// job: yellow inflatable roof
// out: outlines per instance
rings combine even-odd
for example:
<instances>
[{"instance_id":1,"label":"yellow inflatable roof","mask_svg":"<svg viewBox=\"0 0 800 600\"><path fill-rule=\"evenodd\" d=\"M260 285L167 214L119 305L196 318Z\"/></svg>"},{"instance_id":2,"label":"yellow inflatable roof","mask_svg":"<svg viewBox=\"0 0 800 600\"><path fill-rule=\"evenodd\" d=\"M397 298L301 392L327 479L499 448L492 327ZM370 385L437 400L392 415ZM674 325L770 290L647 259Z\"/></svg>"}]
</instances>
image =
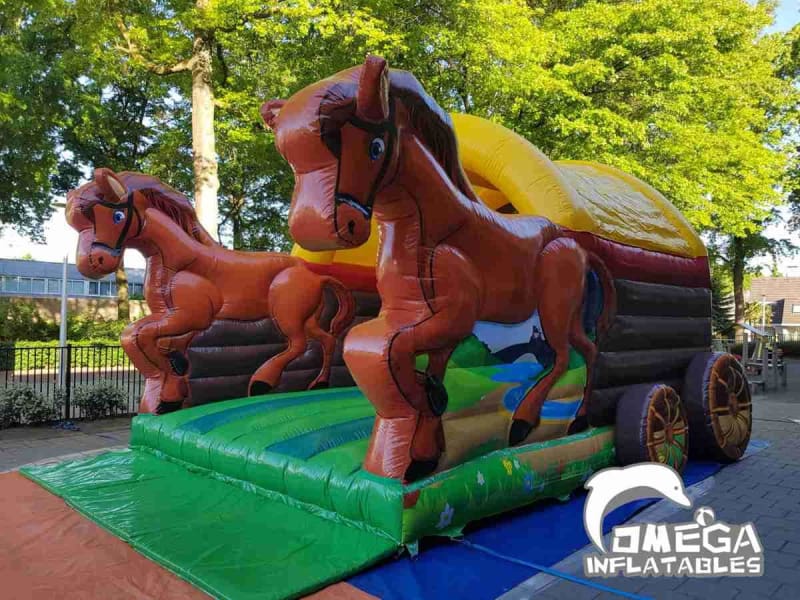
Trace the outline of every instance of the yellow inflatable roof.
<instances>
[{"instance_id":1,"label":"yellow inflatable roof","mask_svg":"<svg viewBox=\"0 0 800 600\"><path fill-rule=\"evenodd\" d=\"M607 239L643 248L688 257L706 256L707 252L701 239L679 211L659 192L635 177L612 167L587 161L552 161L528 141L507 128L482 118L454 113L452 117L457 137L462 164L477 193L488 206L495 209L509 203L520 213L543 216L571 230L590 232ZM311 253L295 245L292 253L310 261L325 264L332 262L374 266L377 256L377 236L374 229L368 243L358 248L333 252Z\"/></svg>"}]
</instances>

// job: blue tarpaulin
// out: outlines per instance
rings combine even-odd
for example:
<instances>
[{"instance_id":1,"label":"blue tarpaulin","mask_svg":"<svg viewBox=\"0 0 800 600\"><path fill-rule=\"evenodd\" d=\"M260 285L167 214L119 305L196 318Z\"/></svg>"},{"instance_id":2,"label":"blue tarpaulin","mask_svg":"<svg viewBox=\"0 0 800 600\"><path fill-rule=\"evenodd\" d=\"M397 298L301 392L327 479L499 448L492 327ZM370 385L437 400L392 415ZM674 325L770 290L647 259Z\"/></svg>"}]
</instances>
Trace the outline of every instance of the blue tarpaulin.
<instances>
[{"instance_id":1,"label":"blue tarpaulin","mask_svg":"<svg viewBox=\"0 0 800 600\"><path fill-rule=\"evenodd\" d=\"M489 600L501 595L537 573L530 568L498 557L475 548L445 539L438 539L423 545L419 554L414 557L405 556L380 564L349 579L349 583L384 600L430 600L444 598L458 598L466 600ZM493 518L484 520L464 533L465 539L499 554L529 563L552 566L590 542L583 529L583 510L586 493L577 493L567 502L544 502ZM724 466L715 462L691 461L682 474L687 487L711 476ZM618 508L604 519L604 533L627 520L655 500L641 500ZM751 441L748 455L767 446L765 442Z\"/></svg>"}]
</instances>

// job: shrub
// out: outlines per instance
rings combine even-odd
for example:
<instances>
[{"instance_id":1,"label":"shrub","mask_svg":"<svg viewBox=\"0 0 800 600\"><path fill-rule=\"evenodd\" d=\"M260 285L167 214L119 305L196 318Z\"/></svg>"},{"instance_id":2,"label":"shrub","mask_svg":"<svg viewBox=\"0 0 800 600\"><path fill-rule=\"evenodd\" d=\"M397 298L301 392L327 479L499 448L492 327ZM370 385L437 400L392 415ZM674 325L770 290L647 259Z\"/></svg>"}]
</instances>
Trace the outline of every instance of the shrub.
<instances>
[{"instance_id":1,"label":"shrub","mask_svg":"<svg viewBox=\"0 0 800 600\"><path fill-rule=\"evenodd\" d=\"M57 338L59 329L56 323L46 320L40 315L38 306L32 301L7 298L0 298L0 340L8 340L12 341L21 339L44 340Z\"/></svg>"},{"instance_id":2,"label":"shrub","mask_svg":"<svg viewBox=\"0 0 800 600\"><path fill-rule=\"evenodd\" d=\"M15 352L15 346L13 342L0 342L0 371L7 370L14 370Z\"/></svg>"},{"instance_id":3,"label":"shrub","mask_svg":"<svg viewBox=\"0 0 800 600\"><path fill-rule=\"evenodd\" d=\"M787 341L785 342L780 342L779 346L783 351L783 355L786 357L795 357L800 356L800 341Z\"/></svg>"},{"instance_id":4,"label":"shrub","mask_svg":"<svg viewBox=\"0 0 800 600\"><path fill-rule=\"evenodd\" d=\"M783 352L783 357L795 357L800 356L800 341L784 341L778 342L778 346ZM737 343L731 347L731 353L738 355L742 355L743 343ZM756 347L756 342L750 342L749 347L748 356L751 357Z\"/></svg>"},{"instance_id":5,"label":"shrub","mask_svg":"<svg viewBox=\"0 0 800 600\"><path fill-rule=\"evenodd\" d=\"M3 389L0 393L0 429L9 427L16 424L19 424L21 419L19 398L22 393L19 388L24 388L24 386L10 386Z\"/></svg>"},{"instance_id":6,"label":"shrub","mask_svg":"<svg viewBox=\"0 0 800 600\"><path fill-rule=\"evenodd\" d=\"M16 424L38 424L47 422L60 418L60 402L58 394L54 400L49 399L29 386L25 385L13 385L3 389L0 393L0 427L9 427Z\"/></svg>"},{"instance_id":7,"label":"shrub","mask_svg":"<svg viewBox=\"0 0 800 600\"><path fill-rule=\"evenodd\" d=\"M21 423L30 424L39 424L61 419L62 395L57 391L55 397L50 399L43 395L38 393L32 394L25 399L20 408Z\"/></svg>"},{"instance_id":8,"label":"shrub","mask_svg":"<svg viewBox=\"0 0 800 600\"><path fill-rule=\"evenodd\" d=\"M72 347L71 364L73 368L102 368L126 366L131 364L125 352L119 347L119 340L103 339L92 339L79 342L70 342ZM57 341L46 342L28 341L23 340L16 343L18 351L15 356L15 362L14 369L24 371L34 369L50 369L58 367L61 357L60 352L55 349L59 346Z\"/></svg>"},{"instance_id":9,"label":"shrub","mask_svg":"<svg viewBox=\"0 0 800 600\"><path fill-rule=\"evenodd\" d=\"M76 387L71 396L73 405L81 409L84 418L92 420L113 414L126 408L128 400L125 391L109 382L102 382L95 385L89 385Z\"/></svg>"},{"instance_id":10,"label":"shrub","mask_svg":"<svg viewBox=\"0 0 800 600\"><path fill-rule=\"evenodd\" d=\"M75 315L70 317L68 321L67 334L69 340L90 340L95 339L112 340L111 344L118 344L120 335L122 331L128 322L121 320L115 320L109 321L96 319L90 316L84 315Z\"/></svg>"}]
</instances>

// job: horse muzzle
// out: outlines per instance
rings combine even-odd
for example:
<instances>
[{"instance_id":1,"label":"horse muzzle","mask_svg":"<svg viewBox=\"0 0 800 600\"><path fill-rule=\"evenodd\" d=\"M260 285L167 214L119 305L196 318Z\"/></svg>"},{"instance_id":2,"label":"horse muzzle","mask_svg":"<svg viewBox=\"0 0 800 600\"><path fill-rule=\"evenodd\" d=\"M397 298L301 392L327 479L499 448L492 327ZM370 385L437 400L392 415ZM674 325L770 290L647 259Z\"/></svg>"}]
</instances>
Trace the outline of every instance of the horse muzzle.
<instances>
[{"instance_id":1,"label":"horse muzzle","mask_svg":"<svg viewBox=\"0 0 800 600\"><path fill-rule=\"evenodd\" d=\"M353 247L362 245L367 241L370 235L371 210L358 202L352 196L345 194L336 194L335 220L336 234L346 247Z\"/></svg>"},{"instance_id":2,"label":"horse muzzle","mask_svg":"<svg viewBox=\"0 0 800 600\"><path fill-rule=\"evenodd\" d=\"M121 251L98 242L93 242L89 247L87 252L82 252L79 243L79 250L77 256L77 267L81 274L88 278L97 279L116 271L119 266L122 257Z\"/></svg>"}]
</instances>

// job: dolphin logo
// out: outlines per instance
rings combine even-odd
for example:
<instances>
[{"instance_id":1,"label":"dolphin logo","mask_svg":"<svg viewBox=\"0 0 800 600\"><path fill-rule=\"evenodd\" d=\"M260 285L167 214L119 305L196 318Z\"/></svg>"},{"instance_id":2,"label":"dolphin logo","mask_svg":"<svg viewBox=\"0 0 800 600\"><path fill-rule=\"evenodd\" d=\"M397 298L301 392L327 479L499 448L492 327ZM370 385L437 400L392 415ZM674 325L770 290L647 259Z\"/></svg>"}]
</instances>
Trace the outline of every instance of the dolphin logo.
<instances>
[{"instance_id":1,"label":"dolphin logo","mask_svg":"<svg viewBox=\"0 0 800 600\"><path fill-rule=\"evenodd\" d=\"M691 507L692 503L686 494L681 477L674 469L667 465L647 462L620 468L609 468L599 471L586 482L585 486L589 491L584 508L584 527L590 539L601 551L605 552L602 529L605 516L614 509L635 500L658 497L668 499L684 507Z\"/></svg>"}]
</instances>

